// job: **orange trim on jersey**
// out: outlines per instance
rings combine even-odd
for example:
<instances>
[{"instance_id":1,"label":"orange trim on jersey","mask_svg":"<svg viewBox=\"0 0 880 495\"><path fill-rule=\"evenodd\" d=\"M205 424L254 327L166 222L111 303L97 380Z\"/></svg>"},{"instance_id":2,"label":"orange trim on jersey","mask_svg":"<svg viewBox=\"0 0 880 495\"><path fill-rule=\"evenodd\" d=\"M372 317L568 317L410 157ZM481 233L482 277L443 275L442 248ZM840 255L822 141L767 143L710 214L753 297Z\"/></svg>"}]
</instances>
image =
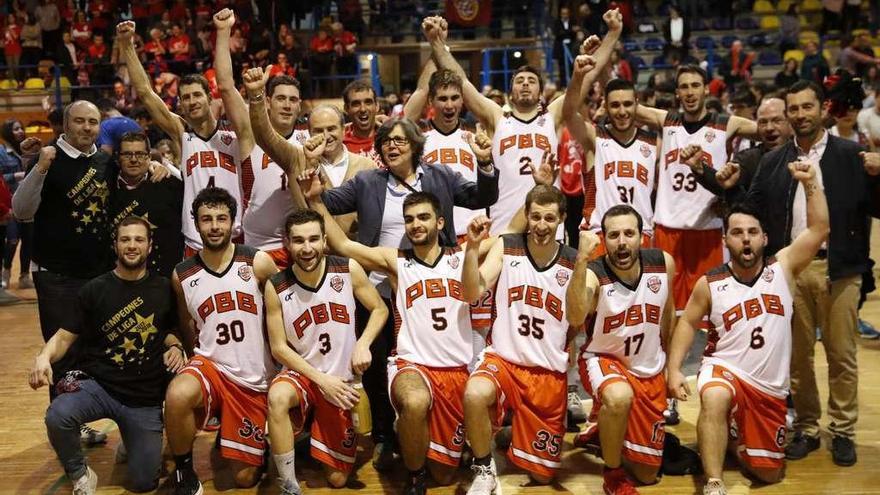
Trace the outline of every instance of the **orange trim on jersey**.
<instances>
[{"instance_id":1,"label":"orange trim on jersey","mask_svg":"<svg viewBox=\"0 0 880 495\"><path fill-rule=\"evenodd\" d=\"M291 260L288 251L283 247L275 249L262 251L270 256L275 264L280 270L284 270L291 264Z\"/></svg>"},{"instance_id":2,"label":"orange trim on jersey","mask_svg":"<svg viewBox=\"0 0 880 495\"><path fill-rule=\"evenodd\" d=\"M202 265L196 262L193 266L183 272L178 274L179 280L181 282L190 277L194 275L203 269Z\"/></svg>"},{"instance_id":3,"label":"orange trim on jersey","mask_svg":"<svg viewBox=\"0 0 880 495\"><path fill-rule=\"evenodd\" d=\"M526 256L526 249L521 247L504 247L503 252L504 255L513 256Z\"/></svg>"}]
</instances>

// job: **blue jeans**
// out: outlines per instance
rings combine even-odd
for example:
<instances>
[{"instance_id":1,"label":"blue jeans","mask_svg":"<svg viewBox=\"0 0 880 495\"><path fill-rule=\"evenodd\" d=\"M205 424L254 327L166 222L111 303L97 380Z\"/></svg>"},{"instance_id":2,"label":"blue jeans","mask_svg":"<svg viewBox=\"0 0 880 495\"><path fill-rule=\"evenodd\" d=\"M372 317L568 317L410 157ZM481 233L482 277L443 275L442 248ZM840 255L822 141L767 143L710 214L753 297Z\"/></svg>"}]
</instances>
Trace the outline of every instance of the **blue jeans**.
<instances>
[{"instance_id":1,"label":"blue jeans","mask_svg":"<svg viewBox=\"0 0 880 495\"><path fill-rule=\"evenodd\" d=\"M58 395L47 410L45 420L49 439L68 477L73 481L86 473L86 462L80 442L80 425L103 418L109 418L116 422L128 454L128 471L131 491L142 492L157 488L163 442L162 406L138 407L127 407L111 396L94 379L80 381L80 391Z\"/></svg>"}]
</instances>

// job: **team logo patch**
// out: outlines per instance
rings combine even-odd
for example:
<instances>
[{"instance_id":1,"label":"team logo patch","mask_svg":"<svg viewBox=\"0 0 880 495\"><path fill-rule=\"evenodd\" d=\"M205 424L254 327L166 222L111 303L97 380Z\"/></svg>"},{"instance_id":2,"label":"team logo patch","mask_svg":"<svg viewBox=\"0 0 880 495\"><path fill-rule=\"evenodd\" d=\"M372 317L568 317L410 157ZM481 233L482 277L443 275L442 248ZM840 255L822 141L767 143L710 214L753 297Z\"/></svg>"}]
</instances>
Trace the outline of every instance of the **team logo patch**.
<instances>
[{"instance_id":1,"label":"team logo patch","mask_svg":"<svg viewBox=\"0 0 880 495\"><path fill-rule=\"evenodd\" d=\"M644 158L648 158L650 156L651 150L649 145L643 142L640 146L640 151Z\"/></svg>"},{"instance_id":2,"label":"team logo patch","mask_svg":"<svg viewBox=\"0 0 880 495\"><path fill-rule=\"evenodd\" d=\"M544 115L542 114L537 120L536 125L540 127L544 126L546 119Z\"/></svg>"},{"instance_id":3,"label":"team logo patch","mask_svg":"<svg viewBox=\"0 0 880 495\"><path fill-rule=\"evenodd\" d=\"M704 137L707 142L710 143L714 140L716 135L714 131L710 129L706 132Z\"/></svg>"},{"instance_id":4,"label":"team logo patch","mask_svg":"<svg viewBox=\"0 0 880 495\"><path fill-rule=\"evenodd\" d=\"M499 370L496 365L492 364L488 364L487 367L488 370L494 373L497 373Z\"/></svg>"},{"instance_id":5,"label":"team logo patch","mask_svg":"<svg viewBox=\"0 0 880 495\"><path fill-rule=\"evenodd\" d=\"M773 281L774 275L773 271L769 268L765 268L762 277L763 280L769 283Z\"/></svg>"},{"instance_id":6,"label":"team logo patch","mask_svg":"<svg viewBox=\"0 0 880 495\"><path fill-rule=\"evenodd\" d=\"M723 377L724 378L729 381L733 381L734 379L734 377L729 371L725 370L721 372Z\"/></svg>"},{"instance_id":7,"label":"team logo patch","mask_svg":"<svg viewBox=\"0 0 880 495\"><path fill-rule=\"evenodd\" d=\"M657 276L652 276L648 279L647 284L648 288L654 293L657 294L662 284L661 279Z\"/></svg>"},{"instance_id":8,"label":"team logo patch","mask_svg":"<svg viewBox=\"0 0 880 495\"><path fill-rule=\"evenodd\" d=\"M252 278L253 273L250 266L244 265L246 266L241 266L238 270L238 274L241 279L246 282Z\"/></svg>"},{"instance_id":9,"label":"team logo patch","mask_svg":"<svg viewBox=\"0 0 880 495\"><path fill-rule=\"evenodd\" d=\"M223 133L225 134L221 134L221 141L227 146L228 146L232 143L233 139L233 138L231 134Z\"/></svg>"},{"instance_id":10,"label":"team logo patch","mask_svg":"<svg viewBox=\"0 0 880 495\"><path fill-rule=\"evenodd\" d=\"M561 269L557 271L556 275L556 279L559 285L561 286L565 286L565 285L569 279L569 273Z\"/></svg>"},{"instance_id":11,"label":"team logo patch","mask_svg":"<svg viewBox=\"0 0 880 495\"><path fill-rule=\"evenodd\" d=\"M335 290L336 292L340 293L344 285L344 280L338 275L331 278L330 283L331 288Z\"/></svg>"},{"instance_id":12,"label":"team logo patch","mask_svg":"<svg viewBox=\"0 0 880 495\"><path fill-rule=\"evenodd\" d=\"M459 258L456 256L452 256L447 259L447 261L450 267L454 269L457 269L459 265Z\"/></svg>"}]
</instances>

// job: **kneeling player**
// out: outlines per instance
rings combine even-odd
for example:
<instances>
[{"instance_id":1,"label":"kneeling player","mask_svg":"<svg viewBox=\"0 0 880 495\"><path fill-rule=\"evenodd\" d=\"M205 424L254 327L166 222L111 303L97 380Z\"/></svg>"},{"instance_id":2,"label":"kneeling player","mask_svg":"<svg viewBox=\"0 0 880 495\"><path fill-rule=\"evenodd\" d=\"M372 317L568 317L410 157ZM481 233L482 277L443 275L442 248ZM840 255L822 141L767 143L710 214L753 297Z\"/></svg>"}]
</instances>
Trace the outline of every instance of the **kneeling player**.
<instances>
[{"instance_id":1,"label":"kneeling player","mask_svg":"<svg viewBox=\"0 0 880 495\"><path fill-rule=\"evenodd\" d=\"M742 467L761 481L771 484L780 481L784 475L784 445L786 433L786 398L789 388L789 369L791 350L791 323L795 278L811 261L825 240L829 231L828 207L824 193L812 165L807 162L793 162L788 166L806 196L806 227L789 246L779 251L775 257L764 258L763 251L768 241L757 214L746 207L733 207L725 220L725 241L732 261L712 270L700 279L674 332L669 354L668 385L671 394L684 401L690 392L680 366L692 344L695 330L706 315L714 328L710 331L698 380L701 407L698 423L698 441L707 482L704 495L725 495L726 490L721 479L725 449L730 431Z\"/></svg>"},{"instance_id":2,"label":"kneeling player","mask_svg":"<svg viewBox=\"0 0 880 495\"><path fill-rule=\"evenodd\" d=\"M282 494L289 495L301 493L294 471L294 427L301 432L310 413L314 416L311 428L311 456L324 464L328 483L335 488L344 487L355 460L357 442L350 411L360 397L350 385L355 373L361 374L371 363L370 345L381 330L388 316L388 310L356 260L324 255L326 240L323 216L312 210L300 210L288 216L285 226L287 249L293 262L290 267L272 277L265 287L267 325L273 357L286 367L274 380L269 390L269 433ZM355 297L371 313L360 340L355 336Z\"/></svg>"},{"instance_id":3,"label":"kneeling player","mask_svg":"<svg viewBox=\"0 0 880 495\"><path fill-rule=\"evenodd\" d=\"M637 491L622 464L639 483L654 484L662 459L664 432L663 412L666 408L666 385L663 373L666 359L664 348L675 314L670 287L674 274L674 262L671 256L657 249L640 249L642 238L642 221L637 211L626 204L608 208L601 221L605 255L586 265L598 240L593 232L583 232L572 282L569 286L566 300L569 320L579 321L595 310L579 360L580 377L585 388L594 398L594 412L598 407L598 430L605 466L603 487L606 494L633 494Z\"/></svg>"}]
</instances>

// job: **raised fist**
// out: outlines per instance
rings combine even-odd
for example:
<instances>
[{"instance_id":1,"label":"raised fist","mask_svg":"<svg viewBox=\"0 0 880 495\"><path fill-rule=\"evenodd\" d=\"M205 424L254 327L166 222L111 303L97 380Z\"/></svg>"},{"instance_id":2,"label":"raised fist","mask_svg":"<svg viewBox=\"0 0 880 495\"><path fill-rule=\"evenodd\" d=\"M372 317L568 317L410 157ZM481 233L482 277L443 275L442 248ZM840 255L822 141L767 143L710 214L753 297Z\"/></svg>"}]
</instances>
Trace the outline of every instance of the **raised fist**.
<instances>
[{"instance_id":1,"label":"raised fist","mask_svg":"<svg viewBox=\"0 0 880 495\"><path fill-rule=\"evenodd\" d=\"M724 189L731 189L736 185L740 177L740 164L733 162L729 162L716 172L715 178L719 185Z\"/></svg>"},{"instance_id":2,"label":"raised fist","mask_svg":"<svg viewBox=\"0 0 880 495\"><path fill-rule=\"evenodd\" d=\"M272 66L271 65L266 68L265 74L263 69L259 67L248 69L243 75L243 79L249 98L255 97L261 93L264 89L268 80L270 71Z\"/></svg>"},{"instance_id":3,"label":"raised fist","mask_svg":"<svg viewBox=\"0 0 880 495\"><path fill-rule=\"evenodd\" d=\"M56 156L57 149L53 146L46 146L41 148L39 154L39 158L36 166L40 172L45 174L51 166Z\"/></svg>"},{"instance_id":4,"label":"raised fist","mask_svg":"<svg viewBox=\"0 0 880 495\"><path fill-rule=\"evenodd\" d=\"M872 152L860 152L860 156L861 156L866 173L872 176L880 175L880 153Z\"/></svg>"},{"instance_id":5,"label":"raised fist","mask_svg":"<svg viewBox=\"0 0 880 495\"><path fill-rule=\"evenodd\" d=\"M489 237L490 228L493 221L485 215L479 215L470 221L467 227L467 244L476 244Z\"/></svg>"},{"instance_id":6,"label":"raised fist","mask_svg":"<svg viewBox=\"0 0 880 495\"><path fill-rule=\"evenodd\" d=\"M590 230L582 230L579 234L578 257L583 260L588 260L592 258L592 254L600 243L600 238L596 233Z\"/></svg>"},{"instance_id":7,"label":"raised fist","mask_svg":"<svg viewBox=\"0 0 880 495\"><path fill-rule=\"evenodd\" d=\"M590 55L580 55L575 59L574 68L574 74L586 74L595 69L596 65L596 61L594 57Z\"/></svg>"},{"instance_id":8,"label":"raised fist","mask_svg":"<svg viewBox=\"0 0 880 495\"><path fill-rule=\"evenodd\" d=\"M492 144L491 140L483 130L478 130L476 134L472 133L465 133L465 139L466 141L475 155L478 162L490 162L492 159Z\"/></svg>"},{"instance_id":9,"label":"raised fist","mask_svg":"<svg viewBox=\"0 0 880 495\"><path fill-rule=\"evenodd\" d=\"M127 43L131 43L135 33L136 25L134 21L125 21L118 24L116 28L116 38L117 42Z\"/></svg>"},{"instance_id":10,"label":"raised fist","mask_svg":"<svg viewBox=\"0 0 880 495\"><path fill-rule=\"evenodd\" d=\"M215 27L218 31L222 29L231 30L235 23L235 17L232 9L225 8L214 14L213 18L213 22Z\"/></svg>"},{"instance_id":11,"label":"raised fist","mask_svg":"<svg viewBox=\"0 0 880 495\"><path fill-rule=\"evenodd\" d=\"M315 163L320 160L326 147L326 138L324 133L311 136L304 144L303 147L304 153L307 159L310 164Z\"/></svg>"},{"instance_id":12,"label":"raised fist","mask_svg":"<svg viewBox=\"0 0 880 495\"><path fill-rule=\"evenodd\" d=\"M623 26L623 21L622 16L619 9L613 9L606 11L603 15L603 20L608 27L609 31L621 31Z\"/></svg>"},{"instance_id":13,"label":"raised fist","mask_svg":"<svg viewBox=\"0 0 880 495\"><path fill-rule=\"evenodd\" d=\"M800 182L805 183L814 178L816 174L815 170L811 163L804 161L789 162L788 167L794 179Z\"/></svg>"},{"instance_id":14,"label":"raised fist","mask_svg":"<svg viewBox=\"0 0 880 495\"><path fill-rule=\"evenodd\" d=\"M593 55L599 47L601 45L601 41L597 35L592 35L583 41L581 46L581 50L582 54L587 55Z\"/></svg>"},{"instance_id":15,"label":"raised fist","mask_svg":"<svg viewBox=\"0 0 880 495\"><path fill-rule=\"evenodd\" d=\"M681 162L686 164L693 170L698 173L701 173L703 165L701 160L702 156L702 149L699 145L691 144L682 149L679 156Z\"/></svg>"}]
</instances>

